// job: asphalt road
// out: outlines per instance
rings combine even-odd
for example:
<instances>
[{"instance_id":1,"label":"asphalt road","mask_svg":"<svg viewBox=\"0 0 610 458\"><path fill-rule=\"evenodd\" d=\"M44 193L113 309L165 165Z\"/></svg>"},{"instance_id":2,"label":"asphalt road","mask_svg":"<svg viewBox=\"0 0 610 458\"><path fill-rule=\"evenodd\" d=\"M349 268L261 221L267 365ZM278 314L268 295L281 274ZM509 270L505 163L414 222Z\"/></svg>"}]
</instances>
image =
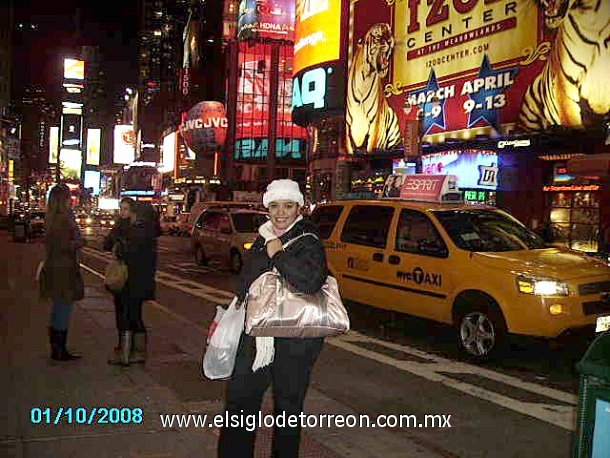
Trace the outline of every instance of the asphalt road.
<instances>
[{"instance_id":1,"label":"asphalt road","mask_svg":"<svg viewBox=\"0 0 610 458\"><path fill-rule=\"evenodd\" d=\"M457 353L453 329L423 320L348 303L353 331L339 338L328 339L312 380L312 392L322 412L349 412L372 415L416 415L419 420L426 415L451 415L451 428L393 428L381 431L355 429L350 441L364 451L373 439L375 453L368 455L354 453L345 456L394 456L399 438L407 438L419 446L403 456L479 457L529 456L564 457L569 454L577 401L577 378L574 367L588 345L588 339L577 337L556 342L514 339L511 351L501 359L481 365L472 365ZM158 298L152 305L184 323L207 326L213 317L216 304L229 302L236 277L221 265L198 266L194 262L188 238L162 236L159 243L160 260L158 282ZM99 251L102 234L94 230L85 233L90 242L81 259L85 268L98 282L110 255ZM177 373L179 379L189 376ZM322 430L319 434L332 434Z\"/></svg>"}]
</instances>

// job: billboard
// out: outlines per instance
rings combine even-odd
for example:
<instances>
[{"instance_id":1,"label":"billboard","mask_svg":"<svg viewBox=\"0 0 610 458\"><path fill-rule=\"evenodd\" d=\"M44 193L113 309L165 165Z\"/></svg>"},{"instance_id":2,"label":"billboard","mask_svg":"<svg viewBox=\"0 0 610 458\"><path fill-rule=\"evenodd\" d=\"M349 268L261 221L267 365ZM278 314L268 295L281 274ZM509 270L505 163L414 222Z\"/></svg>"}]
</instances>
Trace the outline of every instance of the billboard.
<instances>
[{"instance_id":1,"label":"billboard","mask_svg":"<svg viewBox=\"0 0 610 458\"><path fill-rule=\"evenodd\" d=\"M291 41L294 39L294 25L295 21L294 0L240 0L239 5L237 31L238 35L238 39L261 38Z\"/></svg>"},{"instance_id":2,"label":"billboard","mask_svg":"<svg viewBox=\"0 0 610 458\"><path fill-rule=\"evenodd\" d=\"M444 175L449 174L457 176L459 189L475 189L496 190L498 185L497 181L498 175L498 156L495 151L487 150L451 150L429 155L422 156L422 173L430 175Z\"/></svg>"},{"instance_id":3,"label":"billboard","mask_svg":"<svg viewBox=\"0 0 610 458\"><path fill-rule=\"evenodd\" d=\"M341 4L341 0L321 0L317 1L305 0L296 0L296 9L295 37L294 54L294 75L304 69L325 62L340 59Z\"/></svg>"},{"instance_id":4,"label":"billboard","mask_svg":"<svg viewBox=\"0 0 610 458\"><path fill-rule=\"evenodd\" d=\"M84 188L92 188L92 195L97 196L100 194L101 173L100 171L86 170L84 173Z\"/></svg>"},{"instance_id":5,"label":"billboard","mask_svg":"<svg viewBox=\"0 0 610 458\"><path fill-rule=\"evenodd\" d=\"M84 80L84 64L85 64L83 60L68 58L64 58L64 78L69 79Z\"/></svg>"},{"instance_id":6,"label":"billboard","mask_svg":"<svg viewBox=\"0 0 610 458\"><path fill-rule=\"evenodd\" d=\"M162 149L161 162L161 171L164 173L173 171L175 166L177 149L176 146L176 132L171 133L163 137Z\"/></svg>"},{"instance_id":7,"label":"billboard","mask_svg":"<svg viewBox=\"0 0 610 458\"><path fill-rule=\"evenodd\" d=\"M389 151L401 147L406 119L416 114L422 121L419 133L428 142L442 141L447 137L468 139L480 134L495 136L505 135L515 128L537 131L559 126L575 128L594 126L610 113L610 96L598 87L610 67L610 57L607 52L599 53L603 28L610 14L610 2L564 2L564 8L542 7L546 3L533 0L426 2L399 0L392 2L384 0L352 0L350 7L350 39L346 119L349 152Z\"/></svg>"},{"instance_id":8,"label":"billboard","mask_svg":"<svg viewBox=\"0 0 610 458\"><path fill-rule=\"evenodd\" d=\"M115 125L114 130L114 149L113 162L116 164L129 164L135 160L135 135L132 125Z\"/></svg>"},{"instance_id":9,"label":"billboard","mask_svg":"<svg viewBox=\"0 0 610 458\"><path fill-rule=\"evenodd\" d=\"M344 63L340 60L341 52L342 0L322 0L318 1L302 0L296 0L296 17L293 73L294 77L292 102L293 118L298 125L305 126L335 111L342 110L344 97Z\"/></svg>"},{"instance_id":10,"label":"billboard","mask_svg":"<svg viewBox=\"0 0 610 458\"><path fill-rule=\"evenodd\" d=\"M60 151L59 162L60 160L60 168L62 179L69 180L80 181L81 177L82 161L82 151L80 150L62 148Z\"/></svg>"},{"instance_id":11,"label":"billboard","mask_svg":"<svg viewBox=\"0 0 610 458\"><path fill-rule=\"evenodd\" d=\"M305 129L294 124L292 119L293 85L292 77L293 49L292 45L284 45L280 47L279 65L275 68L271 69L271 46L264 44L249 45L245 43L240 43L238 63L239 69L237 96L234 159L239 160L253 160L266 158L269 145L268 137L270 132L271 78L271 71L278 71L277 82L278 86L276 124L276 157L286 159L303 159L306 146L307 133Z\"/></svg>"},{"instance_id":12,"label":"billboard","mask_svg":"<svg viewBox=\"0 0 610 458\"><path fill-rule=\"evenodd\" d=\"M56 164L58 159L59 147L59 126L51 126L49 130L49 161L48 159L49 164Z\"/></svg>"},{"instance_id":13,"label":"billboard","mask_svg":"<svg viewBox=\"0 0 610 458\"><path fill-rule=\"evenodd\" d=\"M95 128L87 128L86 151L86 165L100 165L101 134L101 129Z\"/></svg>"}]
</instances>

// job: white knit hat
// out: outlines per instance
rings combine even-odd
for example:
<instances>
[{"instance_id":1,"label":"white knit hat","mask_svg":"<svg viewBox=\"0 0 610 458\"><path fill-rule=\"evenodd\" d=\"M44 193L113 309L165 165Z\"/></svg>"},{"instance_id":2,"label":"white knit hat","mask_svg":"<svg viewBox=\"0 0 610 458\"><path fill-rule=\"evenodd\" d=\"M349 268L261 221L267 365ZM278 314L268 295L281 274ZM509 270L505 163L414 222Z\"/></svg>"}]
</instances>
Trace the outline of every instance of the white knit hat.
<instances>
[{"instance_id":1,"label":"white knit hat","mask_svg":"<svg viewBox=\"0 0 610 458\"><path fill-rule=\"evenodd\" d=\"M268 208L270 203L279 200L286 200L295 202L302 206L304 205L304 198L302 193L300 192L298 183L290 179L278 179L273 181L267 186L267 190L263 196L263 203L266 208Z\"/></svg>"}]
</instances>

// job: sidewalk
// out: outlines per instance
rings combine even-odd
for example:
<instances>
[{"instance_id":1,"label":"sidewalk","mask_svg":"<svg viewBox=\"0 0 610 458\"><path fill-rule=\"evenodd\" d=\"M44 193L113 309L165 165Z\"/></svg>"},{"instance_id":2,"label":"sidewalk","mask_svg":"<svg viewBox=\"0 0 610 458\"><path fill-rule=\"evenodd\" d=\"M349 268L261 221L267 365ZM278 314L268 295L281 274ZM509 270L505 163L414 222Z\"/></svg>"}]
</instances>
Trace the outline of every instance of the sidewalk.
<instances>
[{"instance_id":1,"label":"sidewalk","mask_svg":"<svg viewBox=\"0 0 610 458\"><path fill-rule=\"evenodd\" d=\"M70 364L50 361L46 330L51 304L39 300L33 274L43 248L38 244L13 244L5 232L0 232L0 247L5 261L0 263L0 317L3 329L0 341L4 350L1 355L3 367L2 386L7 399L0 415L0 456L5 457L187 457L214 457L218 431L211 428L162 428L158 414L185 413L204 413L210 415L221 413L224 383L207 381L200 373L200 359L204 341L203 329L193 324L188 325L159 309L147 305L146 318L150 339L149 362L126 368L107 365L106 361L116 341L113 305L110 297L101 287L100 279L85 272L86 298L74 308L69 337L69 349L83 353L83 359ZM32 424L30 417L31 408L49 408L138 407L144 410L144 422L139 425L81 425L61 423L57 425ZM301 448L301 457L333 458L339 456L317 442L304 430ZM256 457L269 456L271 430L263 429L258 432ZM263 409L269 413L268 402Z\"/></svg>"}]
</instances>

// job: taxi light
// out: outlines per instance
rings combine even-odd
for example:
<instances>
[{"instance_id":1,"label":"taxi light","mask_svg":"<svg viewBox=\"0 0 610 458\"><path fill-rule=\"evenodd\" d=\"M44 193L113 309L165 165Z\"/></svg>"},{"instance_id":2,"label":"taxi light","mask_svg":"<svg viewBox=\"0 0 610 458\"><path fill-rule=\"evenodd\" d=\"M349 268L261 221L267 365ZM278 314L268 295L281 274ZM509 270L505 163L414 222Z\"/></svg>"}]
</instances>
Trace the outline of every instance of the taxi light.
<instances>
[{"instance_id":1,"label":"taxi light","mask_svg":"<svg viewBox=\"0 0 610 458\"><path fill-rule=\"evenodd\" d=\"M243 244L243 248L246 250L250 250L253 244L254 243L248 242Z\"/></svg>"},{"instance_id":2,"label":"taxi light","mask_svg":"<svg viewBox=\"0 0 610 458\"><path fill-rule=\"evenodd\" d=\"M559 315L564 313L567 311L562 304L554 304L550 306L549 307L549 313L552 315Z\"/></svg>"},{"instance_id":3,"label":"taxi light","mask_svg":"<svg viewBox=\"0 0 610 458\"><path fill-rule=\"evenodd\" d=\"M558 280L546 278L539 278L527 276L519 276L517 279L517 286L520 292L527 294L530 294L542 296L568 296L569 291L566 283Z\"/></svg>"}]
</instances>

